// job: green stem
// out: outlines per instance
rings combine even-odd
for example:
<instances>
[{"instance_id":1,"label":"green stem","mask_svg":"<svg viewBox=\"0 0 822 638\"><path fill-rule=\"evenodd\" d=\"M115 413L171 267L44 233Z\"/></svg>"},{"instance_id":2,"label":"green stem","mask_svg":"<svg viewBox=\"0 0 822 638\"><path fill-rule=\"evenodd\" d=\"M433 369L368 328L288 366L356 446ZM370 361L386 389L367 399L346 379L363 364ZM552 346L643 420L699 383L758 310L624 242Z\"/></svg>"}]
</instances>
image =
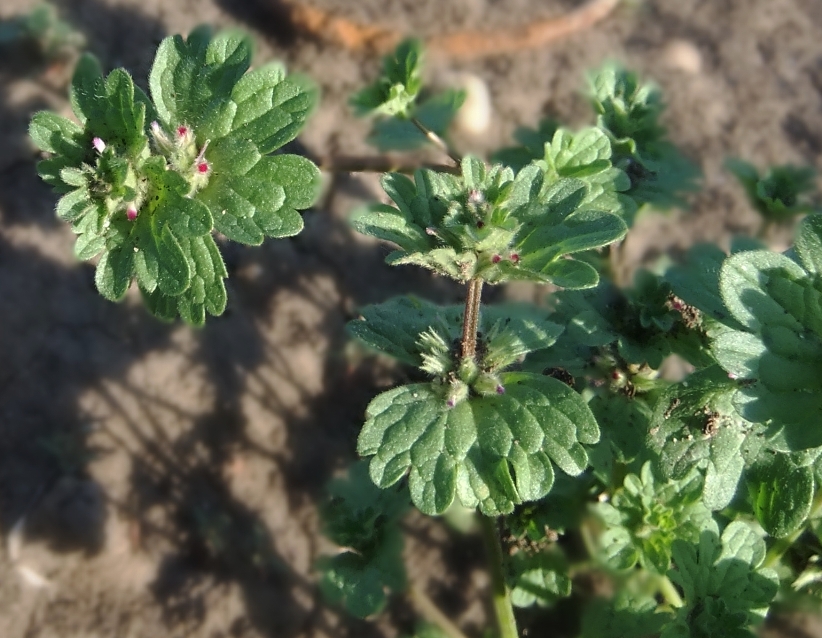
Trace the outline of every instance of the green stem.
<instances>
[{"instance_id":1,"label":"green stem","mask_svg":"<svg viewBox=\"0 0 822 638\"><path fill-rule=\"evenodd\" d=\"M413 605L426 621L440 629L447 638L466 638L465 634L445 615L425 593L422 589L412 584L410 585L408 595Z\"/></svg>"},{"instance_id":2,"label":"green stem","mask_svg":"<svg viewBox=\"0 0 822 638\"><path fill-rule=\"evenodd\" d=\"M482 279L474 279L469 282L465 305L461 339L461 353L462 359L471 358L475 358L476 354L476 346L480 312L481 295L483 283Z\"/></svg>"},{"instance_id":3,"label":"green stem","mask_svg":"<svg viewBox=\"0 0 822 638\"><path fill-rule=\"evenodd\" d=\"M484 516L479 516L489 562L492 590L493 602L499 630L500 638L518 638L519 636L509 590L506 581L503 569L503 554L496 519Z\"/></svg>"},{"instance_id":4,"label":"green stem","mask_svg":"<svg viewBox=\"0 0 822 638\"><path fill-rule=\"evenodd\" d=\"M461 165L461 157L452 150L445 141L436 133L423 124L421 121L413 117L409 121L420 130L427 138L443 152L451 158L457 165Z\"/></svg>"},{"instance_id":5,"label":"green stem","mask_svg":"<svg viewBox=\"0 0 822 638\"><path fill-rule=\"evenodd\" d=\"M668 577L660 574L658 581L659 592L665 600L671 607L676 608L683 607L684 603L678 591Z\"/></svg>"}]
</instances>

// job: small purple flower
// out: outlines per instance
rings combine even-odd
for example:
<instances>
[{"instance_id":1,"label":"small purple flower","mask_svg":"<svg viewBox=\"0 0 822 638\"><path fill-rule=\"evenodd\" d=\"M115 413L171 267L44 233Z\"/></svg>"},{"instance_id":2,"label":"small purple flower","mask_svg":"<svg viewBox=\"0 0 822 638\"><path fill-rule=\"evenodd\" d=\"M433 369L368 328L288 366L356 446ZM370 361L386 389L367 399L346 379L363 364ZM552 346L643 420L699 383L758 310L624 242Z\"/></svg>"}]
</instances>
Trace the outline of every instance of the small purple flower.
<instances>
[{"instance_id":1,"label":"small purple flower","mask_svg":"<svg viewBox=\"0 0 822 638\"><path fill-rule=\"evenodd\" d=\"M92 141L92 146L98 153L102 154L106 148L105 142L99 137L94 137Z\"/></svg>"},{"instance_id":2,"label":"small purple flower","mask_svg":"<svg viewBox=\"0 0 822 638\"><path fill-rule=\"evenodd\" d=\"M498 395L502 395L505 394L505 389L503 385L502 384L498 384L496 388L496 392Z\"/></svg>"},{"instance_id":3,"label":"small purple flower","mask_svg":"<svg viewBox=\"0 0 822 638\"><path fill-rule=\"evenodd\" d=\"M455 407L456 403L456 402L453 398L449 398L446 402L446 404L448 408L452 408Z\"/></svg>"}]
</instances>

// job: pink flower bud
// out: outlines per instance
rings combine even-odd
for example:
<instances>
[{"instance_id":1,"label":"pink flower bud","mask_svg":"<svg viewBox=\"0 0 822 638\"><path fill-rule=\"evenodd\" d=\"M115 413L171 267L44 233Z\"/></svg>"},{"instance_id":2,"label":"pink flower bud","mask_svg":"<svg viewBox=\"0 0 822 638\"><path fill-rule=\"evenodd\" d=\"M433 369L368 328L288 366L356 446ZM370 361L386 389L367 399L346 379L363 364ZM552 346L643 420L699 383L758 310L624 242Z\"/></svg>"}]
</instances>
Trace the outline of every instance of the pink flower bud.
<instances>
[{"instance_id":1,"label":"pink flower bud","mask_svg":"<svg viewBox=\"0 0 822 638\"><path fill-rule=\"evenodd\" d=\"M135 221L138 215L138 211L134 205L129 205L126 212L127 219L130 221Z\"/></svg>"},{"instance_id":2,"label":"pink flower bud","mask_svg":"<svg viewBox=\"0 0 822 638\"><path fill-rule=\"evenodd\" d=\"M161 128L158 122L156 120L151 122L150 127L152 132L156 135L160 133L161 133Z\"/></svg>"},{"instance_id":3,"label":"pink flower bud","mask_svg":"<svg viewBox=\"0 0 822 638\"><path fill-rule=\"evenodd\" d=\"M500 262L501 260L501 256L496 254L494 255L493 255L491 259L492 263L496 264Z\"/></svg>"},{"instance_id":4,"label":"pink flower bud","mask_svg":"<svg viewBox=\"0 0 822 638\"><path fill-rule=\"evenodd\" d=\"M197 170L200 174L204 174L208 172L209 172L210 167L207 161L202 161L197 164Z\"/></svg>"},{"instance_id":5,"label":"pink flower bud","mask_svg":"<svg viewBox=\"0 0 822 638\"><path fill-rule=\"evenodd\" d=\"M105 142L99 137L94 137L92 141L92 145L95 150L99 153L103 153L106 147Z\"/></svg>"},{"instance_id":6,"label":"pink flower bud","mask_svg":"<svg viewBox=\"0 0 822 638\"><path fill-rule=\"evenodd\" d=\"M448 408L452 408L455 407L456 403L456 402L453 398L449 398L446 402L446 404Z\"/></svg>"},{"instance_id":7,"label":"pink flower bud","mask_svg":"<svg viewBox=\"0 0 822 638\"><path fill-rule=\"evenodd\" d=\"M498 384L496 388L496 392L498 395L502 395L505 394L505 389L503 385L502 384Z\"/></svg>"},{"instance_id":8,"label":"pink flower bud","mask_svg":"<svg viewBox=\"0 0 822 638\"><path fill-rule=\"evenodd\" d=\"M188 127L182 125L177 128L177 133L180 138L184 137L188 132Z\"/></svg>"},{"instance_id":9,"label":"pink flower bud","mask_svg":"<svg viewBox=\"0 0 822 638\"><path fill-rule=\"evenodd\" d=\"M516 253L512 253L510 256L510 261L515 264L519 262L520 260L520 256Z\"/></svg>"}]
</instances>

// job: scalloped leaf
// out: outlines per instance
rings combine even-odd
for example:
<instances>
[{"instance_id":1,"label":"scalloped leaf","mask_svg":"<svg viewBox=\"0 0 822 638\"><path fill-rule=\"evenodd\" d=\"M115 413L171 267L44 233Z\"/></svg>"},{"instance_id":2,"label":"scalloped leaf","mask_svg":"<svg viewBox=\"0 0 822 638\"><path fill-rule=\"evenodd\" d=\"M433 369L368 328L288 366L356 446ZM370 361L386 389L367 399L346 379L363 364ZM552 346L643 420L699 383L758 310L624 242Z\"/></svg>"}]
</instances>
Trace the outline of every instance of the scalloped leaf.
<instances>
[{"instance_id":1,"label":"scalloped leaf","mask_svg":"<svg viewBox=\"0 0 822 638\"><path fill-rule=\"evenodd\" d=\"M725 528L720 539L715 533L704 531L698 544L679 540L674 543L673 553L676 568L669 572L669 577L682 588L686 605L677 610L677 619L662 632L661 638L714 635L733 636L749 635L749 627L760 624L779 587L779 580L775 571L761 567L766 555L765 542L743 521L734 521Z\"/></svg>"},{"instance_id":2,"label":"scalloped leaf","mask_svg":"<svg viewBox=\"0 0 822 638\"><path fill-rule=\"evenodd\" d=\"M372 401L367 410L367 420L358 440L358 452L364 456L373 456L370 466L371 477L379 487L389 487L408 474L412 502L424 513L439 514L445 511L457 495L465 507L479 507L485 515L498 515L511 512L516 504L540 498L548 493L553 483L555 464L567 474L577 475L587 467L588 457L583 445L598 442L599 430L591 412L578 394L561 382L545 377L523 373L508 373L500 376L506 394L483 397L472 397L449 409L443 396L430 383L403 386L381 394Z\"/></svg>"},{"instance_id":3,"label":"scalloped leaf","mask_svg":"<svg viewBox=\"0 0 822 638\"><path fill-rule=\"evenodd\" d=\"M772 427L784 427L783 438L791 450L822 446L822 429L819 424L822 408L820 397L822 379L818 372L822 356L822 296L815 279L798 264L785 256L765 251L752 251L732 255L723 265L720 277L720 289L725 306L744 329L719 331L713 338L712 351L718 362L732 375L745 381L734 399L737 408L746 418L758 422L771 422ZM813 245L806 242L803 246L804 260L813 260Z\"/></svg>"},{"instance_id":4,"label":"scalloped leaf","mask_svg":"<svg viewBox=\"0 0 822 638\"><path fill-rule=\"evenodd\" d=\"M359 116L377 113L385 115L406 117L414 105L417 96L422 86L421 74L422 64L422 45L419 40L405 39L392 52L383 58L383 66L381 75L374 83L352 96L350 103Z\"/></svg>"},{"instance_id":5,"label":"scalloped leaf","mask_svg":"<svg viewBox=\"0 0 822 638\"><path fill-rule=\"evenodd\" d=\"M689 375L686 381L671 385L657 400L648 441L651 448L659 455L657 467L664 478L680 478L696 467L704 473L703 502L712 510L721 509L728 505L736 493L744 467L744 459L740 451L749 433L759 434L751 423L739 416L732 403L733 397L740 384L731 379L716 365Z\"/></svg>"},{"instance_id":6,"label":"scalloped leaf","mask_svg":"<svg viewBox=\"0 0 822 638\"><path fill-rule=\"evenodd\" d=\"M329 602L342 606L354 616L365 618L381 611L387 602L386 590L401 591L405 585L405 573L402 560L402 540L399 534L393 534L373 552L365 555L347 551L332 557L322 557L318 563L318 568L322 574L320 582L320 590Z\"/></svg>"},{"instance_id":7,"label":"scalloped leaf","mask_svg":"<svg viewBox=\"0 0 822 638\"><path fill-rule=\"evenodd\" d=\"M420 334L432 327L439 328L451 339L456 339L460 334L464 309L462 305L442 306L411 296L391 298L386 302L361 309L361 319L349 322L348 327L350 332L368 346L397 358L405 363L419 367L423 363L421 355L424 351L419 342ZM511 337L504 343L506 352L514 349L517 357L550 347L562 331L562 327L548 320L546 312L526 304L507 303L483 307L479 326L481 334L488 335L495 326Z\"/></svg>"},{"instance_id":8,"label":"scalloped leaf","mask_svg":"<svg viewBox=\"0 0 822 638\"><path fill-rule=\"evenodd\" d=\"M230 138L237 140L247 140L255 144L261 154L267 154L283 146L295 138L315 108L318 98L318 91L312 82L303 76L295 75L286 77L284 68L279 63L270 63L245 75L238 81L231 94L232 100L237 106L231 125Z\"/></svg>"},{"instance_id":9,"label":"scalloped leaf","mask_svg":"<svg viewBox=\"0 0 822 638\"><path fill-rule=\"evenodd\" d=\"M311 206L319 190L319 171L315 165L305 158L293 155L278 155L270 157L263 157L244 174L218 173L220 166L215 163L215 174L205 189L198 194L198 198L208 206L214 218L215 229L234 241L251 245L260 245L266 236L279 238L296 235L303 227L303 219L297 210Z\"/></svg>"},{"instance_id":10,"label":"scalloped leaf","mask_svg":"<svg viewBox=\"0 0 822 638\"><path fill-rule=\"evenodd\" d=\"M677 538L696 542L703 531L708 530L718 533L718 527L709 510L702 502L702 480L698 473L692 472L680 480L659 481L655 478L649 461L642 466L640 475L628 474L625 478L622 487L616 490L609 503L598 503L595 509L608 528L600 540L604 561L614 569L623 570L632 568L638 561L644 569L664 575L670 566L672 545Z\"/></svg>"},{"instance_id":11,"label":"scalloped leaf","mask_svg":"<svg viewBox=\"0 0 822 638\"><path fill-rule=\"evenodd\" d=\"M524 608L533 606L548 607L560 599L570 596L572 583L568 571L567 565L562 556L556 553L543 552L536 554L527 554L520 552L512 557L510 567L511 575L508 579L511 592L511 601L514 606Z\"/></svg>"},{"instance_id":12,"label":"scalloped leaf","mask_svg":"<svg viewBox=\"0 0 822 638\"><path fill-rule=\"evenodd\" d=\"M178 35L164 39L158 49L149 77L149 85L159 118L170 131L179 125L188 124L204 136L202 141L209 138L210 130L202 125L211 118L215 108L229 100L234 87L250 66L252 43L249 37L238 32L224 32L212 37L209 27L197 27L185 40Z\"/></svg>"}]
</instances>

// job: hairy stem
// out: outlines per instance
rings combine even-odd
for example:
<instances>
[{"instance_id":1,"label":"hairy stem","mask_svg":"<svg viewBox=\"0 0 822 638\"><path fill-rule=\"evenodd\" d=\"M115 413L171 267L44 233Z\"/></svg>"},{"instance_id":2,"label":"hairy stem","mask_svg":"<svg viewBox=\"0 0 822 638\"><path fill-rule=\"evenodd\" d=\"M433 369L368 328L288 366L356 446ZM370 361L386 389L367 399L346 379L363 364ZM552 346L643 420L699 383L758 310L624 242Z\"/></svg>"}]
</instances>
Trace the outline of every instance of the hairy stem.
<instances>
[{"instance_id":1,"label":"hairy stem","mask_svg":"<svg viewBox=\"0 0 822 638\"><path fill-rule=\"evenodd\" d=\"M428 163L398 162L389 157L381 156L349 156L342 155L323 158L317 162L323 172L342 173L373 172L380 173L393 172L407 174L413 174L417 169L424 168L451 174L460 174L460 168L456 166L434 163Z\"/></svg>"},{"instance_id":2,"label":"hairy stem","mask_svg":"<svg viewBox=\"0 0 822 638\"><path fill-rule=\"evenodd\" d=\"M429 623L441 630L443 634L449 638L466 638L465 634L445 615L425 593L422 589L412 584L410 585L408 595L413 605L423 618Z\"/></svg>"},{"instance_id":3,"label":"hairy stem","mask_svg":"<svg viewBox=\"0 0 822 638\"><path fill-rule=\"evenodd\" d=\"M461 355L463 359L468 358L475 358L476 354L477 335L479 322L480 312L481 294L483 283L482 279L474 279L469 282L466 298L461 340Z\"/></svg>"},{"instance_id":4,"label":"hairy stem","mask_svg":"<svg viewBox=\"0 0 822 638\"><path fill-rule=\"evenodd\" d=\"M446 154L459 166L461 162L461 157L453 151L445 141L436 133L427 127L420 121L416 118L412 117L410 120L428 139L430 141Z\"/></svg>"},{"instance_id":5,"label":"hairy stem","mask_svg":"<svg viewBox=\"0 0 822 638\"><path fill-rule=\"evenodd\" d=\"M493 603L498 625L500 638L518 638L518 632L509 590L506 582L503 567L503 555L496 518L479 516L489 562L492 589Z\"/></svg>"}]
</instances>

